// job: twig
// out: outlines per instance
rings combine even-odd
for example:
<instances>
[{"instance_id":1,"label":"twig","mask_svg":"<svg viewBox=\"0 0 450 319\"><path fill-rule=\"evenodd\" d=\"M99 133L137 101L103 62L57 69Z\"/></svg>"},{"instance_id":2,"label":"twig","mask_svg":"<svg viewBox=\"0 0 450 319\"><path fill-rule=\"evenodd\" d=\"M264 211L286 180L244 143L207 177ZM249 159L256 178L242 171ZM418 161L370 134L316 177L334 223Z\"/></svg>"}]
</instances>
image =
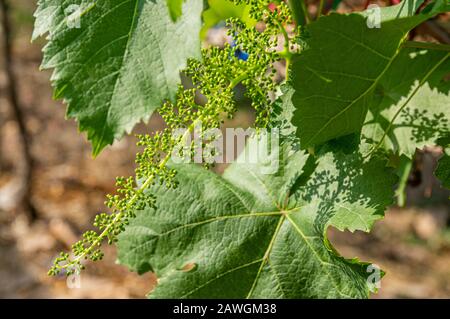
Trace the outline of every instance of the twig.
<instances>
[{"instance_id":1,"label":"twig","mask_svg":"<svg viewBox=\"0 0 450 319\"><path fill-rule=\"evenodd\" d=\"M411 48L426 49L444 51L450 52L450 45L446 44L440 44L429 42L409 41L405 41L402 45L402 47L407 48Z\"/></svg>"},{"instance_id":2,"label":"twig","mask_svg":"<svg viewBox=\"0 0 450 319\"><path fill-rule=\"evenodd\" d=\"M23 176L23 181L24 185L22 201L29 215L31 221L37 220L37 212L31 200L32 188L32 183L33 161L30 150L30 138L26 126L23 113L20 106L17 93L16 79L12 67L13 61L12 56L11 25L9 17L9 7L6 0L0 0L0 16L3 33L3 53L5 61L5 69L7 80L7 92L9 101L16 121L18 125L24 159Z\"/></svg>"},{"instance_id":3,"label":"twig","mask_svg":"<svg viewBox=\"0 0 450 319\"><path fill-rule=\"evenodd\" d=\"M317 13L317 17L316 19L320 18L320 16L321 16L324 9L324 0L320 0Z\"/></svg>"}]
</instances>

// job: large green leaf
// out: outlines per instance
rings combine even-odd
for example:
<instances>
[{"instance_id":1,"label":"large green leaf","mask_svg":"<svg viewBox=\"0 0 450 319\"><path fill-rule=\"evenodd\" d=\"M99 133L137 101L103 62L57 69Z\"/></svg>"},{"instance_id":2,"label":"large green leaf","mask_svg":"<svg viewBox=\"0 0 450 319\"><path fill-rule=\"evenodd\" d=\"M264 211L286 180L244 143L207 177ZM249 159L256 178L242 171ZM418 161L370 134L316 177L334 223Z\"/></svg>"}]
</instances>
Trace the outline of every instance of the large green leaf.
<instances>
[{"instance_id":1,"label":"large green leaf","mask_svg":"<svg viewBox=\"0 0 450 319\"><path fill-rule=\"evenodd\" d=\"M185 65L187 58L198 56L200 51L199 32L201 25L200 16L202 8L202 0L188 0L184 5L184 15L175 24L171 21L165 0L128 0L124 1L106 0L101 1L81 0L68 1L52 0L39 0L36 15L34 38L47 33L49 41L44 50L44 57L42 68L54 68L52 79L56 98L63 98L68 105L67 117L78 119L80 131L87 131L88 139L92 141L94 154L98 154L104 147L131 130L135 124L141 120L148 120L152 113L160 104L162 100L173 97L180 79L179 72ZM80 23L77 28L77 18Z\"/></svg>"},{"instance_id":2,"label":"large green leaf","mask_svg":"<svg viewBox=\"0 0 450 319\"><path fill-rule=\"evenodd\" d=\"M446 8L443 0L439 1L417 16L410 16L423 1L404 1L396 6L380 10L380 28L370 28L365 18L369 13L343 15L333 14L322 18L306 27L310 35L309 46L296 60L292 70L294 94L293 100L296 110L293 121L298 128L297 134L301 139L304 148L325 142L332 139L353 133L359 133L364 122L375 89L398 55L402 43L409 30Z\"/></svg>"},{"instance_id":3,"label":"large green leaf","mask_svg":"<svg viewBox=\"0 0 450 319\"><path fill-rule=\"evenodd\" d=\"M450 131L450 81L444 80L450 71L450 53L445 51L404 48L399 54L389 69L379 81L371 107L362 132L364 137L368 139L372 144L380 146L389 152L392 152L412 158L416 150L428 145L435 145L439 139L445 136Z\"/></svg>"},{"instance_id":4,"label":"large green leaf","mask_svg":"<svg viewBox=\"0 0 450 319\"><path fill-rule=\"evenodd\" d=\"M326 233L329 225L341 229L369 231L374 221L382 217L385 206L391 203L395 178L385 167L384 161L374 159L366 163L358 156L324 151L317 160L286 144L282 145L280 158L274 153L255 164L244 161L242 157L228 168L222 177L193 165L171 165L177 169L180 183L176 190L168 190L163 187L154 187L151 191L158 196L158 208L140 212L119 238L119 262L140 273L153 270L158 277L158 285L149 297L158 298L356 298L365 298L375 289L368 265L355 259L349 260L342 258L328 240ZM247 154L256 154L255 144L250 143ZM278 169L271 172L274 164Z\"/></svg>"}]
</instances>

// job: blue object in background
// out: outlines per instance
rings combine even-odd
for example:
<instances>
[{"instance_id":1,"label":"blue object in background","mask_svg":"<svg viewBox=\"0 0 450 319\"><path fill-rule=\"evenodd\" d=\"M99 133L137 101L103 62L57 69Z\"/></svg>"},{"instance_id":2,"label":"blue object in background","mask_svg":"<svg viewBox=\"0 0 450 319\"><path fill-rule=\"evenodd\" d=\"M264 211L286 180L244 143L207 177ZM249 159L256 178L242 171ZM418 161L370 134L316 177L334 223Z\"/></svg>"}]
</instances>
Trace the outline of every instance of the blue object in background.
<instances>
[{"instance_id":1,"label":"blue object in background","mask_svg":"<svg viewBox=\"0 0 450 319\"><path fill-rule=\"evenodd\" d=\"M245 52L240 50L241 49L236 49L235 52L235 57L236 57L241 60L246 61L248 60L249 56L249 54Z\"/></svg>"},{"instance_id":2,"label":"blue object in background","mask_svg":"<svg viewBox=\"0 0 450 319\"><path fill-rule=\"evenodd\" d=\"M235 57L236 57L241 60L246 61L248 60L249 56L250 55L246 52L241 50L242 49L236 48L234 52ZM231 47L234 48L236 47L236 44L234 40L233 40L231 44Z\"/></svg>"}]
</instances>

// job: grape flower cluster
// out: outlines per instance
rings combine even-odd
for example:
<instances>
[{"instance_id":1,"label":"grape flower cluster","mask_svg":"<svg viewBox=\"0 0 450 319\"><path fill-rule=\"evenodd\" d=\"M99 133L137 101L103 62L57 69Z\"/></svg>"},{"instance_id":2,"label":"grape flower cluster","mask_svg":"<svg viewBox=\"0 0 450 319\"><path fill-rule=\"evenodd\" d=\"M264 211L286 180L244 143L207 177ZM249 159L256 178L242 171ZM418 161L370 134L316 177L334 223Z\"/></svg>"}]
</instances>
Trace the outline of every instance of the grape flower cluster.
<instances>
[{"instance_id":1,"label":"grape flower cluster","mask_svg":"<svg viewBox=\"0 0 450 319\"><path fill-rule=\"evenodd\" d=\"M100 247L105 240L110 244L115 243L119 235L140 210L157 207L157 199L151 192L151 187L157 183L169 188L177 188L176 171L168 165L173 151L178 144L186 144L197 124L201 123L203 129L219 128L226 118L231 118L237 109L233 90L240 84L245 87L245 92L256 112L256 127L262 128L269 126L272 104L270 93L276 91L278 83L274 80L275 69L274 63L286 60L286 68L289 68L289 61L293 53L298 32L289 36L284 26L293 23L288 6L284 1L250 0L232 0L237 4L245 3L251 6L251 17L261 22L255 27L248 27L237 19L229 19L227 23L228 33L232 41L222 48L210 47L202 50L202 60L190 59L184 72L192 81L193 89L186 89L180 85L175 102L166 101L158 111L166 123L166 128L155 133L138 136L138 145L144 148L136 157L135 177L120 177L116 179L117 192L113 195L108 195L105 204L111 213L101 213L95 217L94 225L99 231L88 230L77 243L73 244L71 254L63 252L54 261L53 265L49 271L49 275L57 275L63 273L70 275L80 272L84 267L84 260L98 261L104 257ZM197 146L194 141L179 150L185 156L193 156ZM284 51L277 50L280 34L284 36ZM181 135L174 135L174 130L185 127L185 133ZM198 102L199 96L203 96L204 103ZM272 3L276 3L276 10L272 10Z\"/></svg>"}]
</instances>

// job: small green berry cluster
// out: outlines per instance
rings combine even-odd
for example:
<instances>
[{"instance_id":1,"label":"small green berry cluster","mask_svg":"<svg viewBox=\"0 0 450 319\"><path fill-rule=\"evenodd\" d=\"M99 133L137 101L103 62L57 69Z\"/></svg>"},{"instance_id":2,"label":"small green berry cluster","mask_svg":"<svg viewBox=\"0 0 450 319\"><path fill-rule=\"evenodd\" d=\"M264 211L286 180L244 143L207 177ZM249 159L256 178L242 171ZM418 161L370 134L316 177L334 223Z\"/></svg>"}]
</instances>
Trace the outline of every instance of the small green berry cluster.
<instances>
[{"instance_id":1,"label":"small green berry cluster","mask_svg":"<svg viewBox=\"0 0 450 319\"><path fill-rule=\"evenodd\" d=\"M273 67L275 62L282 60L276 50L278 41L277 34L280 32L271 28L266 28L261 32L253 28L248 28L242 23L236 19L229 19L229 25L234 27L229 29L229 35L233 37L237 49L249 52L249 57L245 62L247 70L247 75L241 82L246 90L246 95L252 102L252 106L256 112L256 118L255 127L266 127L268 123L271 112L271 106L272 102L269 94L275 90L277 84L274 80L276 69Z\"/></svg>"},{"instance_id":2,"label":"small green berry cluster","mask_svg":"<svg viewBox=\"0 0 450 319\"><path fill-rule=\"evenodd\" d=\"M154 134L140 135L138 145L144 148L136 157L135 177L116 178L117 194L108 195L105 203L112 213L102 213L96 216L94 225L99 231L89 231L84 234L81 240L72 246L72 254L61 253L49 271L49 275L56 275L64 271L68 276L84 269L83 260L97 261L103 258L100 247L104 240L111 244L117 241L119 235L140 210L156 207L156 197L148 191L156 182L168 188L177 188L176 171L167 165L175 151L191 158L195 155L195 151L199 146L195 139L189 144L189 138L200 123L203 132L213 128L219 128L226 117L231 118L236 110L234 89L239 83L245 86L247 96L251 99L257 115L256 127L265 127L269 122L272 104L269 93L276 90L274 63L284 58L275 50L279 34L285 32L284 28L280 31L281 21L273 19L286 19L289 15L281 9L281 14L275 15L267 9L269 1L246 1L255 7L254 16L263 19L266 26L263 31L247 27L235 18L227 22L230 37L234 40L233 45L227 43L224 48L211 47L202 51L202 61L190 60L184 73L192 79L194 89L186 89L180 85L175 103L168 101L158 110L168 127ZM206 147L217 137L201 135L201 146ZM248 51L248 59L244 60L236 57L236 50ZM211 165L212 152L208 158L203 158L206 168ZM180 127L185 129L182 134L174 134ZM204 103L198 103L198 96L203 96ZM255 13L261 9L264 14L260 16ZM179 144L185 145L177 150Z\"/></svg>"}]
</instances>

